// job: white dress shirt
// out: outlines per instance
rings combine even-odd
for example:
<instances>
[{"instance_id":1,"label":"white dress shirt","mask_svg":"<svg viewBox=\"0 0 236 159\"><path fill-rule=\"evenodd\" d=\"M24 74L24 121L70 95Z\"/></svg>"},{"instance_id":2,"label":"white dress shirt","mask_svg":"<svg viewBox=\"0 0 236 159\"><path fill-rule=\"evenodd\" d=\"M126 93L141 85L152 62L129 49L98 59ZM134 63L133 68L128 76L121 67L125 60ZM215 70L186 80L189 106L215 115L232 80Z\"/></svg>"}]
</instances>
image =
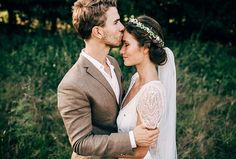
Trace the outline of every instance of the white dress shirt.
<instances>
[{"instance_id":1,"label":"white dress shirt","mask_svg":"<svg viewBox=\"0 0 236 159\"><path fill-rule=\"evenodd\" d=\"M119 85L114 69L114 67L110 62L108 58L106 58L106 62L109 67L111 74L111 76L106 72L103 65L98 61L86 53L82 49L81 55L82 55L88 59L102 74L110 85L112 87L113 91L115 94L118 105L119 103L120 90Z\"/></svg>"}]
</instances>

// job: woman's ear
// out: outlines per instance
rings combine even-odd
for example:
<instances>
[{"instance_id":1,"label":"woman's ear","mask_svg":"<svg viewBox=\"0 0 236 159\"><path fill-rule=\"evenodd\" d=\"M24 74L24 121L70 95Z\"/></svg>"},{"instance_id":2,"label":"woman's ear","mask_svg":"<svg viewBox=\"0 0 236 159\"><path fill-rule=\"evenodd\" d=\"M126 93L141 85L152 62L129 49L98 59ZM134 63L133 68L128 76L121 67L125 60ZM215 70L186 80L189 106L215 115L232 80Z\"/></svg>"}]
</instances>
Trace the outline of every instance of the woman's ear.
<instances>
[{"instance_id":1,"label":"woman's ear","mask_svg":"<svg viewBox=\"0 0 236 159\"><path fill-rule=\"evenodd\" d=\"M144 54L148 54L149 52L149 48L144 46L143 48L143 52Z\"/></svg>"},{"instance_id":2,"label":"woman's ear","mask_svg":"<svg viewBox=\"0 0 236 159\"><path fill-rule=\"evenodd\" d=\"M144 54L148 54L149 52L150 43L145 43L143 47L143 50Z\"/></svg>"},{"instance_id":3,"label":"woman's ear","mask_svg":"<svg viewBox=\"0 0 236 159\"><path fill-rule=\"evenodd\" d=\"M94 26L92 29L92 31L91 35L94 37L99 38L97 39L102 39L104 34L102 28L98 26Z\"/></svg>"}]
</instances>

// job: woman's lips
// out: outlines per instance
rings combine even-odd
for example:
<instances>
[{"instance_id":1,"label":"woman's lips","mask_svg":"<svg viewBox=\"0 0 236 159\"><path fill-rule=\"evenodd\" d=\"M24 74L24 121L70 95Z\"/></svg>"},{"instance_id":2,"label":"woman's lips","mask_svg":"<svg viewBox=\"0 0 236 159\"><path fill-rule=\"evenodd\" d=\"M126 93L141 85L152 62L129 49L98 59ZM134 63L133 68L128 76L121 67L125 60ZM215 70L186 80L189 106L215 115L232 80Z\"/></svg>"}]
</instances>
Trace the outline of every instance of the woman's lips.
<instances>
[{"instance_id":1,"label":"woman's lips","mask_svg":"<svg viewBox=\"0 0 236 159\"><path fill-rule=\"evenodd\" d=\"M127 59L128 58L123 56L123 60Z\"/></svg>"}]
</instances>

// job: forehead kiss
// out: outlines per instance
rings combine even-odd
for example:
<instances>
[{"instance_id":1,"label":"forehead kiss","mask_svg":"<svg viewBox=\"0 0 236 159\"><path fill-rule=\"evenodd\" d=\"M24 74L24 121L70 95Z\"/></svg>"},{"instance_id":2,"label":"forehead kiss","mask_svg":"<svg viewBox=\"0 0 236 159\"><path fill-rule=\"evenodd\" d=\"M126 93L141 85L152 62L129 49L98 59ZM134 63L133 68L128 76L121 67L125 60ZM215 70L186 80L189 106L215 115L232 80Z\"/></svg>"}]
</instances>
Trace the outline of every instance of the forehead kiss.
<instances>
[{"instance_id":1,"label":"forehead kiss","mask_svg":"<svg viewBox=\"0 0 236 159\"><path fill-rule=\"evenodd\" d=\"M135 37L126 30L124 30L123 34L122 43L128 43L136 39L135 38Z\"/></svg>"}]
</instances>

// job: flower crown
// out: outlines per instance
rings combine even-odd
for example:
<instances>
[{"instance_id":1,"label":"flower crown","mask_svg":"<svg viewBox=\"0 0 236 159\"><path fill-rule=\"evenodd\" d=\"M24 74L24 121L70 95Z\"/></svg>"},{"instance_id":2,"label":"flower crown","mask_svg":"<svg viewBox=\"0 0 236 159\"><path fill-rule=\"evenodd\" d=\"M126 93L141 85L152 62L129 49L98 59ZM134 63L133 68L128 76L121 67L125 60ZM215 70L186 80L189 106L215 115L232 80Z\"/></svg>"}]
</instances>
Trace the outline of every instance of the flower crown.
<instances>
[{"instance_id":1,"label":"flower crown","mask_svg":"<svg viewBox=\"0 0 236 159\"><path fill-rule=\"evenodd\" d=\"M164 47L164 43L162 39L149 28L142 23L140 22L135 18L131 18L130 17L129 22L135 24L136 26L137 27L147 32L149 37L149 38L154 40L154 42L159 44L163 47Z\"/></svg>"}]
</instances>

